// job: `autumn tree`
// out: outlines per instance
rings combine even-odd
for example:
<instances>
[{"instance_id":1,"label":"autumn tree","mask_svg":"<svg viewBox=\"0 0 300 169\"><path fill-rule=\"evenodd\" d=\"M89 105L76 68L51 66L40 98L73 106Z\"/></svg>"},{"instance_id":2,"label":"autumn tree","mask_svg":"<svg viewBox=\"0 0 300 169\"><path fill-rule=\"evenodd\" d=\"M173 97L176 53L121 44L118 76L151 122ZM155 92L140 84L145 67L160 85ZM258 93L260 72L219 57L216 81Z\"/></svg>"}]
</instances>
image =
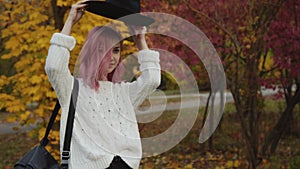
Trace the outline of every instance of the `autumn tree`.
<instances>
[{"instance_id":1,"label":"autumn tree","mask_svg":"<svg viewBox=\"0 0 300 169\"><path fill-rule=\"evenodd\" d=\"M58 0L0 0L1 9L0 22L1 59L0 92L0 109L7 111L10 115L7 122L18 122L23 125L36 124L39 131L39 138L43 135L45 125L48 120L56 99L56 95L49 82L44 70L45 60L50 43L50 38L54 32L59 32L62 27L68 12L72 4L78 2L75 0L70 1ZM72 34L76 39L77 45L71 54L70 65L71 73L82 45L88 32L95 26L99 26L104 25L111 20L90 13L86 13L79 23L75 25ZM54 146L59 144L59 131L55 130L51 132L50 140ZM59 157L59 150L51 151ZM36 135L36 130L29 133L33 136ZM2 63L8 63L5 65Z\"/></svg>"},{"instance_id":2,"label":"autumn tree","mask_svg":"<svg viewBox=\"0 0 300 169\"><path fill-rule=\"evenodd\" d=\"M216 47L223 62L226 73L228 86L233 96L235 105L241 126L247 156L249 163L249 168L255 168L261 162L261 155L265 154L269 146L273 151L282 135L282 134L294 107L299 101L299 55L299 51L297 46L299 43L299 34L298 21L299 15L296 9L299 5L297 1L271 0L267 0L259 1L255 0L249 1L239 1L235 0L225 1L214 1L204 0L200 1L192 0L167 0L163 1L147 1L148 9L155 9L153 11L171 13L184 18L193 23L206 33ZM268 87L283 86L285 95L287 102L285 112L279 112L281 116L274 128L267 137L260 137L261 132L260 127L260 121L263 113L264 101L261 90L262 86ZM296 86L296 92L292 91L292 85ZM187 61L191 55L185 55ZM260 151L261 146L265 147ZM177 49L182 50L179 46Z\"/></svg>"},{"instance_id":3,"label":"autumn tree","mask_svg":"<svg viewBox=\"0 0 300 169\"><path fill-rule=\"evenodd\" d=\"M268 69L263 70L273 74L277 74L271 78L266 77L264 83L265 81L266 86L273 87L277 87L282 90L279 94L283 95L286 104L284 109L279 119L272 130L268 134L265 139L261 148L261 154L265 155L269 155L274 153L279 142L282 137L286 131L290 130L294 130L296 122L294 119L295 112L293 111L295 107L300 101L300 61L299 57L300 53L299 49L300 43L300 29L299 24L300 12L296 9L300 6L300 2L296 0L287 0L280 10L276 19L272 22L270 26L270 30L265 38L268 44L269 49L272 51L274 60L272 66ZM275 83L278 86L274 86Z\"/></svg>"}]
</instances>

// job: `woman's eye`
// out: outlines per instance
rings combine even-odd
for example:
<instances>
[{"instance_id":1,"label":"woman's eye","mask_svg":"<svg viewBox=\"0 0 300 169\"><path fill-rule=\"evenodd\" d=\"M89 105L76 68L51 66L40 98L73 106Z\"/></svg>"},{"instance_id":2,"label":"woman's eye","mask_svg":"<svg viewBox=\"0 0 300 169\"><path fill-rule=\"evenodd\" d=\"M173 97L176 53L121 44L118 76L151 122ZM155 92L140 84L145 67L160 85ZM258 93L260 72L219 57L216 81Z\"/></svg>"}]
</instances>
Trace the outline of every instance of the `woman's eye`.
<instances>
[{"instance_id":1,"label":"woman's eye","mask_svg":"<svg viewBox=\"0 0 300 169\"><path fill-rule=\"evenodd\" d=\"M113 52L115 53L119 53L120 51L120 49L114 49Z\"/></svg>"}]
</instances>

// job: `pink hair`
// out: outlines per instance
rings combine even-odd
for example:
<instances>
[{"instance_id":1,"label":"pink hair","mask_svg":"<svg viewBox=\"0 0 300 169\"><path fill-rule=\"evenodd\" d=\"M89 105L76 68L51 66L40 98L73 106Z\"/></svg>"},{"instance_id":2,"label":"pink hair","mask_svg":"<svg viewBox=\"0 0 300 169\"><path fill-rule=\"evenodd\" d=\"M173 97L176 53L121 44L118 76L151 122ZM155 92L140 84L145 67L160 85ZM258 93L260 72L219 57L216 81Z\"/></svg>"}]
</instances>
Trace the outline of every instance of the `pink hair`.
<instances>
[{"instance_id":1,"label":"pink hair","mask_svg":"<svg viewBox=\"0 0 300 169\"><path fill-rule=\"evenodd\" d=\"M83 80L84 84L87 85L96 90L98 90L99 86L99 80L103 81L120 82L120 74L121 74L120 70L121 56L118 64L117 69L113 70L111 73L107 74L107 70L111 59L111 51L114 45L120 43L122 47L122 36L117 32L111 28L103 26L97 26L92 29L89 33L80 54L81 56L79 66L79 70L80 76Z\"/></svg>"}]
</instances>

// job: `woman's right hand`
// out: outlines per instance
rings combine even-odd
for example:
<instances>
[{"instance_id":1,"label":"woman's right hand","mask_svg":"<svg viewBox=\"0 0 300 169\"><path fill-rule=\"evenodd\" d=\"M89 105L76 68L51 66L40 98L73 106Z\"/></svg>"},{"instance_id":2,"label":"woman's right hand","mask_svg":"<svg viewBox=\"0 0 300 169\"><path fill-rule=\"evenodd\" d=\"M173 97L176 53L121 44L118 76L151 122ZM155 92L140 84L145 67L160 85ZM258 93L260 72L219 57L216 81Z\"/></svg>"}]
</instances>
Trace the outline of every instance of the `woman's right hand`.
<instances>
[{"instance_id":1,"label":"woman's right hand","mask_svg":"<svg viewBox=\"0 0 300 169\"><path fill-rule=\"evenodd\" d=\"M71 29L82 17L84 13L84 11L87 6L87 4L85 4L86 0L82 1L80 1L75 4L73 4L70 11L67 19L61 32L62 33L68 35L70 35L71 31Z\"/></svg>"},{"instance_id":2,"label":"woman's right hand","mask_svg":"<svg viewBox=\"0 0 300 169\"><path fill-rule=\"evenodd\" d=\"M72 25L73 25L79 21L83 15L84 13L85 7L87 7L87 4L83 4L87 1L81 1L77 2L78 3L72 5L69 15L67 19L67 23L68 21L72 23Z\"/></svg>"}]
</instances>

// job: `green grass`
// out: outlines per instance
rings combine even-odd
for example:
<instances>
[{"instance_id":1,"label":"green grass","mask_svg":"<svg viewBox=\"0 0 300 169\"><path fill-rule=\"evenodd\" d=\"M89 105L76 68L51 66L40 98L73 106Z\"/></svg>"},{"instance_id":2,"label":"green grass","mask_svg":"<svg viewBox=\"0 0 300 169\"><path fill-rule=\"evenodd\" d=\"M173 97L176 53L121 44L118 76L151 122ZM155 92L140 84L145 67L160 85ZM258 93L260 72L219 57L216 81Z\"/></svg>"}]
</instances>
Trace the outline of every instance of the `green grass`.
<instances>
[{"instance_id":1,"label":"green grass","mask_svg":"<svg viewBox=\"0 0 300 169\"><path fill-rule=\"evenodd\" d=\"M0 137L0 162L1 160L0 167L2 169L9 169L13 167L13 166L18 160L21 156L31 149L34 145L38 143L38 141L29 137L28 137L26 133L18 133L16 134L1 134Z\"/></svg>"},{"instance_id":2,"label":"green grass","mask_svg":"<svg viewBox=\"0 0 300 169\"><path fill-rule=\"evenodd\" d=\"M204 108L201 109L193 126L186 137L178 144L170 150L156 156L143 158L141 162L141 169L147 169L151 168L158 169L164 168L169 169L183 168L184 169L192 168L201 169L214 169L218 167L233 168L233 164L238 165L234 168L247 168L247 161L245 155L245 147L243 138L241 134L241 127L237 116L235 112L235 108L233 104L227 104L224 113L221 125L219 125L213 136L213 148L211 151L208 146L208 141L203 144L198 144L198 139L202 123ZM29 138L25 133L21 133L17 134L10 134L0 135L0 168L6 169L11 168L16 161L26 152L30 150L34 145L38 143L38 140ZM264 160L258 168L290 168L295 165L299 164L300 148L300 136L290 135L283 137L278 146L276 154L269 158ZM151 123L143 124L139 124L142 138L154 136L167 130L174 122L178 115L178 111L166 111L158 118ZM277 112L282 109L284 104L280 101L269 100L265 102L265 109L261 120L262 131L266 131L278 119L279 115ZM299 119L299 115L295 117ZM299 106L296 111L299 111Z\"/></svg>"},{"instance_id":3,"label":"green grass","mask_svg":"<svg viewBox=\"0 0 300 169\"><path fill-rule=\"evenodd\" d=\"M213 169L219 167L232 168L231 164L235 164L239 167L234 168L247 168L247 162L245 154L245 145L243 144L244 140L241 133L241 127L236 112L234 104L230 103L226 105L222 121L213 135L213 149L210 151L208 140L203 144L198 144L198 139L201 128L203 116L203 109L201 109L197 119L193 127L189 133L180 143L170 150L164 153L154 157L144 158L141 164L141 168L188 168L197 168ZM294 156L300 153L300 137L291 135L293 136L284 136L280 142L277 149L277 153L269 159L264 159L262 163L257 168L275 167L284 168L289 168L291 161L294 161L293 164L298 162L298 159L294 159ZM179 112L174 111L172 112L166 112L158 119L150 123L140 125L141 129L141 137L148 137L156 135L165 131L173 124ZM275 122L279 117L278 111L282 111L284 107L284 103L281 101L267 100L265 103L264 116L262 116L260 125L263 126L262 132L267 131Z\"/></svg>"}]
</instances>

